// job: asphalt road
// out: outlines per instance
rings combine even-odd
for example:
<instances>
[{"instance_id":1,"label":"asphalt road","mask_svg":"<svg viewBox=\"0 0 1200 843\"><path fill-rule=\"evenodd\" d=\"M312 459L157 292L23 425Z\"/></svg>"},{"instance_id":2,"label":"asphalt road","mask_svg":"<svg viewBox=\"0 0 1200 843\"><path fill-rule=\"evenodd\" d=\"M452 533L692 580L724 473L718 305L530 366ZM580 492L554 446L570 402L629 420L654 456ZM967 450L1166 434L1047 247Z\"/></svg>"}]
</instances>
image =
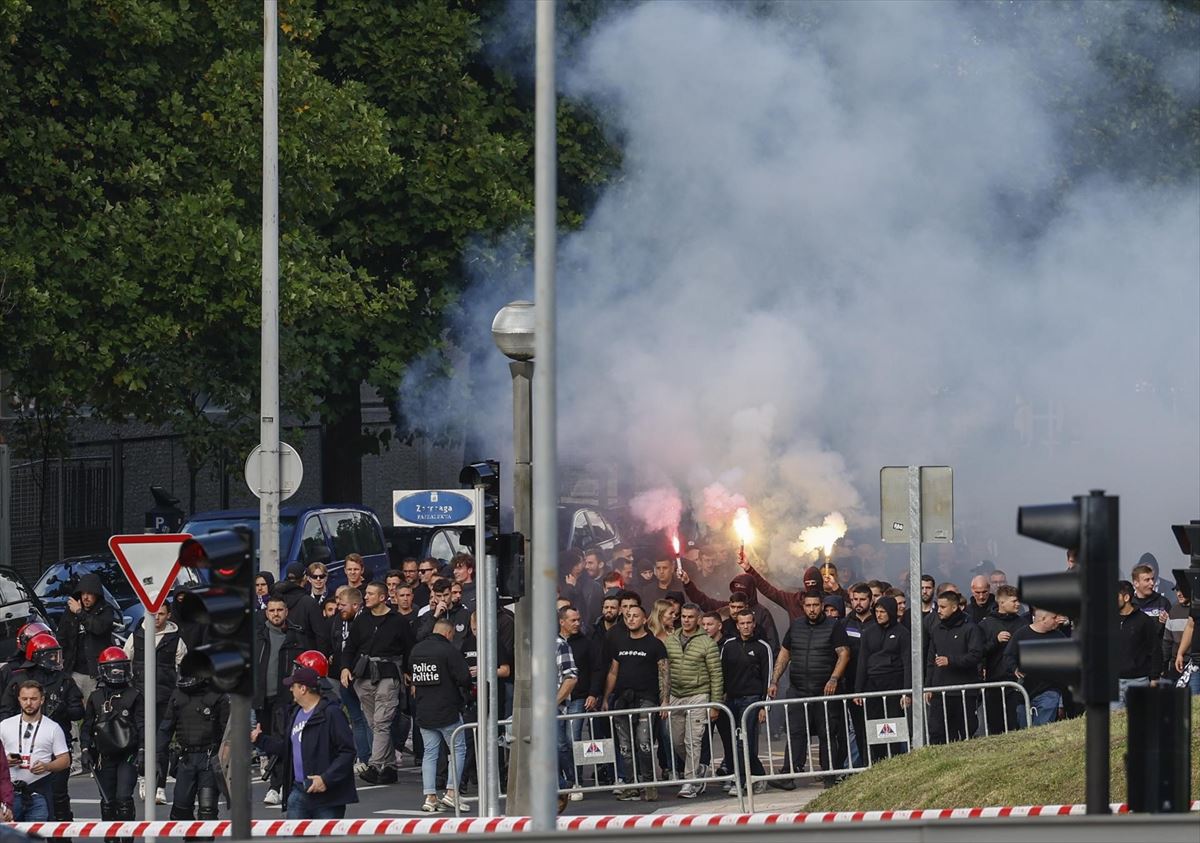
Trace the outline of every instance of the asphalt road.
<instances>
[{"instance_id":1,"label":"asphalt road","mask_svg":"<svg viewBox=\"0 0 1200 843\"><path fill-rule=\"evenodd\" d=\"M604 814L618 815L658 813L738 812L738 800L726 796L718 785L710 785L704 793L694 799L681 799L676 796L678 786L659 786L659 800L650 803L617 801L609 791L584 794L583 800L569 802L564 815ZM398 783L390 785L369 785L358 781L359 802L348 809L346 816L356 818L374 818L426 816L420 809L423 801L420 768L406 766L400 770ZM75 819L99 819L99 796L94 780L89 776L76 776L69 781ZM755 806L762 810L797 810L820 789L802 788L793 792L769 791L757 799L765 804ZM262 801L268 787L256 777L252 784L252 809L254 819L278 819L284 817L280 809L264 805ZM170 801L173 794L173 782L169 781L166 790L169 804L157 807L155 820L169 819ZM473 790L466 795L471 816L476 810ZM227 808L222 801L220 818L228 818ZM143 818L142 802L138 800L138 819ZM444 816L454 816L449 810Z\"/></svg>"}]
</instances>

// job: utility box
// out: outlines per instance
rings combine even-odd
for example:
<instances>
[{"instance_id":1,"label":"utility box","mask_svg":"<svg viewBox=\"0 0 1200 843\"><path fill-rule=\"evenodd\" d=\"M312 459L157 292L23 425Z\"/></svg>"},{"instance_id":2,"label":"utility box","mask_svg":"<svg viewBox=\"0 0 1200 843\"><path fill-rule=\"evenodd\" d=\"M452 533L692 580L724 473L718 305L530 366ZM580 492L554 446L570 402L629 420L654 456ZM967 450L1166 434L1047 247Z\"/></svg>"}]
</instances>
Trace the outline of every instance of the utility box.
<instances>
[{"instance_id":1,"label":"utility box","mask_svg":"<svg viewBox=\"0 0 1200 843\"><path fill-rule=\"evenodd\" d=\"M1129 688L1127 692L1128 730L1126 765L1129 810L1139 813L1184 813L1190 810L1191 736L1191 696L1187 688L1142 686Z\"/></svg>"}]
</instances>

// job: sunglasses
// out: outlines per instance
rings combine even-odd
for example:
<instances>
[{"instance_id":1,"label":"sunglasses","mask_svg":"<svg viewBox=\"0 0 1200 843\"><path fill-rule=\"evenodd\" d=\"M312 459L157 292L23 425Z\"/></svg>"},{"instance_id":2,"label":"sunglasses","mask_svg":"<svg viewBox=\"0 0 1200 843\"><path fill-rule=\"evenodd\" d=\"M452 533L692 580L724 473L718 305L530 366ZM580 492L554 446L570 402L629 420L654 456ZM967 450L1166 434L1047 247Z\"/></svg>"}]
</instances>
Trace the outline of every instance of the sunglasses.
<instances>
[{"instance_id":1,"label":"sunglasses","mask_svg":"<svg viewBox=\"0 0 1200 843\"><path fill-rule=\"evenodd\" d=\"M313 575L309 575L309 580L323 580L327 579L327 574L315 574Z\"/></svg>"},{"instance_id":2,"label":"sunglasses","mask_svg":"<svg viewBox=\"0 0 1200 843\"><path fill-rule=\"evenodd\" d=\"M434 572L435 568L422 568L417 571L420 573L430 573Z\"/></svg>"}]
</instances>

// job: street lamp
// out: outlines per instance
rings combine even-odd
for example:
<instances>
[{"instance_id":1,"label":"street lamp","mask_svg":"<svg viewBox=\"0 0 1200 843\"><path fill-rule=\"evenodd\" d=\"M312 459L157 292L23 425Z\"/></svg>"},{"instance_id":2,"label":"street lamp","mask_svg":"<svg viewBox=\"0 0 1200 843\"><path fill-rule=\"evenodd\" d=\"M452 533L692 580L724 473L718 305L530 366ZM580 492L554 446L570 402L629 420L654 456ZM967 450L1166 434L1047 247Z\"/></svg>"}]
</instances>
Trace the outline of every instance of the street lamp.
<instances>
[{"instance_id":1,"label":"street lamp","mask_svg":"<svg viewBox=\"0 0 1200 843\"><path fill-rule=\"evenodd\" d=\"M512 360L523 362L530 361L534 358L535 308L533 303L523 300L519 300L507 304L497 312L492 325L492 336L499 350Z\"/></svg>"},{"instance_id":2,"label":"street lamp","mask_svg":"<svg viewBox=\"0 0 1200 843\"><path fill-rule=\"evenodd\" d=\"M509 358L513 392L514 458L513 487L514 530L530 541L532 536L532 389L535 330L535 305L519 299L498 310L492 325L492 336L499 350ZM507 786L507 814L528 816L530 812L531 777L527 755L532 723L532 600L524 599L515 603L514 632L516 640L514 673L513 740L510 744L509 780ZM532 583L532 553L527 545L525 557L525 583ZM498 736L490 735L494 744Z\"/></svg>"}]
</instances>

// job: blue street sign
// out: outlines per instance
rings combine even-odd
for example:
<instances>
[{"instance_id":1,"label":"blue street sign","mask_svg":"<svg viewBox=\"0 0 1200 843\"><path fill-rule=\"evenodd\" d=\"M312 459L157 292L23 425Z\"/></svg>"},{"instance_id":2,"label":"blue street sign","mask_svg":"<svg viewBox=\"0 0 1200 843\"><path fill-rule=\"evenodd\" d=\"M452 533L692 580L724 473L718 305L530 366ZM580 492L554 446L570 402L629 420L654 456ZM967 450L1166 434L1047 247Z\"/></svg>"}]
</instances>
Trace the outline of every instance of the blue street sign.
<instances>
[{"instance_id":1,"label":"blue street sign","mask_svg":"<svg viewBox=\"0 0 1200 843\"><path fill-rule=\"evenodd\" d=\"M473 524L473 502L469 496L458 492L447 490L420 490L422 491L394 492L394 506L395 524L400 525L427 526L450 526L464 524Z\"/></svg>"}]
</instances>

